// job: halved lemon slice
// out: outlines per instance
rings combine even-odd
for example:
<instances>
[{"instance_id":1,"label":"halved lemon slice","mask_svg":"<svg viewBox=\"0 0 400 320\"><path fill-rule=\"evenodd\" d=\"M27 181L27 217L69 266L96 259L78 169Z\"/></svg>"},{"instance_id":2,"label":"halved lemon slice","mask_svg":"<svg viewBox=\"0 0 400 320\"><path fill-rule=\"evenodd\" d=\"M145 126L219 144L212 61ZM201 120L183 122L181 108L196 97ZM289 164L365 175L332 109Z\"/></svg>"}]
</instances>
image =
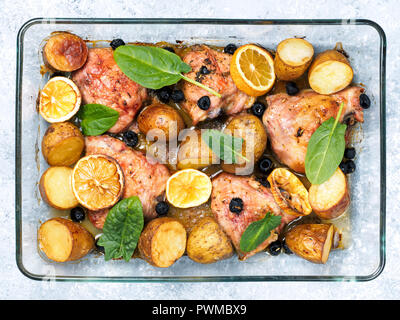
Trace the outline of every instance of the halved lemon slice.
<instances>
[{"instance_id":1,"label":"halved lemon slice","mask_svg":"<svg viewBox=\"0 0 400 320\"><path fill-rule=\"evenodd\" d=\"M65 77L54 77L48 81L40 93L39 112L45 120L51 123L67 121L73 117L78 111L81 104L81 95L79 90L73 81Z\"/></svg>"},{"instance_id":2,"label":"halved lemon slice","mask_svg":"<svg viewBox=\"0 0 400 320\"><path fill-rule=\"evenodd\" d=\"M251 96L260 96L270 91L274 84L275 80L274 64L272 56L267 50L252 44L247 44L237 49L234 54L231 61L230 68L231 77L238 88L242 91Z\"/></svg>"},{"instance_id":3,"label":"halved lemon slice","mask_svg":"<svg viewBox=\"0 0 400 320\"><path fill-rule=\"evenodd\" d=\"M185 169L177 172L168 179L166 187L166 196L168 201L174 206L180 208L184 208L195 207L207 202L211 194L212 186L210 178L204 173L194 169Z\"/></svg>"},{"instance_id":4,"label":"halved lemon slice","mask_svg":"<svg viewBox=\"0 0 400 320\"><path fill-rule=\"evenodd\" d=\"M73 191L76 198L82 206L94 211L111 207L116 204L123 194L124 184L124 178L123 173L118 163L113 158L103 155L90 155L80 159L76 164L72 173L71 179Z\"/></svg>"}]
</instances>

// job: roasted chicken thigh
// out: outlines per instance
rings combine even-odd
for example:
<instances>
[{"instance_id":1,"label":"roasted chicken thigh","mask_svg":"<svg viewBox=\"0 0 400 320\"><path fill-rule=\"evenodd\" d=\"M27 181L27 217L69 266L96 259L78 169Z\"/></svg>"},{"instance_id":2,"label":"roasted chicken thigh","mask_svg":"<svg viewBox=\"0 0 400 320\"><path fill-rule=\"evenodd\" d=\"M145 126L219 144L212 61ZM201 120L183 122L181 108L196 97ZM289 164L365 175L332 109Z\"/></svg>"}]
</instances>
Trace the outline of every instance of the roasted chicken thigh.
<instances>
[{"instance_id":1,"label":"roasted chicken thigh","mask_svg":"<svg viewBox=\"0 0 400 320\"><path fill-rule=\"evenodd\" d=\"M358 99L365 89L354 86L345 89L335 94L329 95L321 95L309 90L302 91L297 96L290 96L285 93L281 93L268 96L266 99L268 106L263 116L263 122L266 127L268 136L272 149L281 162L285 164L295 171L303 174L305 170L305 159L308 142L315 130L325 121L332 117L336 117L341 103L345 104L339 121L351 124L355 121L363 122L363 110Z\"/></svg>"}]
</instances>

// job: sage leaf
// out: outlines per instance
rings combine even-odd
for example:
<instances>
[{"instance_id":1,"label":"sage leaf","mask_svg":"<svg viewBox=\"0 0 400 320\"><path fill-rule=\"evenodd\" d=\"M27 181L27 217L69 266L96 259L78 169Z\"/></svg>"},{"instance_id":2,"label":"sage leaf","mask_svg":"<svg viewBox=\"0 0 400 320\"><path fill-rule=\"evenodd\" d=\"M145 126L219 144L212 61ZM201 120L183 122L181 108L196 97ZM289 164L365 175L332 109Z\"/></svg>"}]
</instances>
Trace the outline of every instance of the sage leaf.
<instances>
[{"instance_id":1,"label":"sage leaf","mask_svg":"<svg viewBox=\"0 0 400 320\"><path fill-rule=\"evenodd\" d=\"M122 258L128 262L131 258L137 245L140 235L144 225L143 211L140 199L136 196L135 196L121 200L113 207L108 214L103 227L103 234L98 241L98 244L104 247L105 251L105 260Z\"/></svg>"},{"instance_id":2,"label":"sage leaf","mask_svg":"<svg viewBox=\"0 0 400 320\"><path fill-rule=\"evenodd\" d=\"M250 161L242 155L243 138L237 137L227 134L215 129L208 129L206 130L202 130L202 138L208 146L213 152L219 158L225 162L234 164L237 163L237 157L240 157L246 161Z\"/></svg>"},{"instance_id":3,"label":"sage leaf","mask_svg":"<svg viewBox=\"0 0 400 320\"><path fill-rule=\"evenodd\" d=\"M119 117L119 112L111 108L101 104L87 104L81 107L77 115L80 120L81 118L81 127L84 135L91 136L101 135L115 125Z\"/></svg>"},{"instance_id":4,"label":"sage leaf","mask_svg":"<svg viewBox=\"0 0 400 320\"><path fill-rule=\"evenodd\" d=\"M281 224L281 216L276 216L268 212L263 219L253 222L249 225L243 233L240 240L240 250L244 252L249 252L255 249L267 239L271 234L271 232Z\"/></svg>"},{"instance_id":5,"label":"sage leaf","mask_svg":"<svg viewBox=\"0 0 400 320\"><path fill-rule=\"evenodd\" d=\"M344 105L345 104L341 103L336 119L331 118L321 124L321 126L314 132L309 141L305 161L305 170L307 178L311 183L316 185L321 184L329 179L335 172L343 158L345 147L345 134L347 126L338 122Z\"/></svg>"},{"instance_id":6,"label":"sage leaf","mask_svg":"<svg viewBox=\"0 0 400 320\"><path fill-rule=\"evenodd\" d=\"M194 80L187 77L182 74L191 71L191 67L187 64L183 62L179 56L167 50L161 48L150 46L126 45L121 45L114 52L114 59L122 72L132 80L146 88L155 89L159 89L163 87L177 83L179 80L184 79L198 86L219 97L222 96L215 91Z\"/></svg>"}]
</instances>

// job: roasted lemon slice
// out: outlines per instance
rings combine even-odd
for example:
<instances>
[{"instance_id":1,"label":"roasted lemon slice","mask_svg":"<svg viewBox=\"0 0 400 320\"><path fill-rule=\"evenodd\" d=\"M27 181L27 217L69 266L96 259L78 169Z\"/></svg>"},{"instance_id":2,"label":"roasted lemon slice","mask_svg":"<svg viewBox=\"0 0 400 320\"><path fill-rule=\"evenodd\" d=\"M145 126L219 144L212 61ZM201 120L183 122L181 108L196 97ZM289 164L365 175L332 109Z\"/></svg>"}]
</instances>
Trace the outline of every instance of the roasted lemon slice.
<instances>
[{"instance_id":1,"label":"roasted lemon slice","mask_svg":"<svg viewBox=\"0 0 400 320\"><path fill-rule=\"evenodd\" d=\"M76 198L82 206L94 211L111 207L118 202L122 195L124 187L124 178L123 173L118 163L113 158L103 155L90 155L80 159L74 167L71 178L73 191Z\"/></svg>"},{"instance_id":2,"label":"roasted lemon slice","mask_svg":"<svg viewBox=\"0 0 400 320\"><path fill-rule=\"evenodd\" d=\"M186 208L198 206L208 201L211 194L212 186L210 178L204 173L194 169L185 169L175 173L168 179L166 187L166 196L168 201L174 206L180 208Z\"/></svg>"},{"instance_id":3,"label":"roasted lemon slice","mask_svg":"<svg viewBox=\"0 0 400 320\"><path fill-rule=\"evenodd\" d=\"M79 90L73 81L65 77L54 77L48 81L40 93L39 112L45 120L51 123L68 121L71 118L78 112L81 102L81 95Z\"/></svg>"},{"instance_id":4,"label":"roasted lemon slice","mask_svg":"<svg viewBox=\"0 0 400 320\"><path fill-rule=\"evenodd\" d=\"M268 178L268 180L271 186L271 191L276 202L283 211L288 214L298 216L304 216L309 214L313 211L309 202L308 192L301 181L292 173L288 170L283 168L277 168L272 171Z\"/></svg>"},{"instance_id":5,"label":"roasted lemon slice","mask_svg":"<svg viewBox=\"0 0 400 320\"><path fill-rule=\"evenodd\" d=\"M263 95L272 89L275 81L274 63L271 54L266 50L255 45L249 44L236 49L231 61L230 68L231 77L238 88L242 91L251 96L259 96Z\"/></svg>"}]
</instances>

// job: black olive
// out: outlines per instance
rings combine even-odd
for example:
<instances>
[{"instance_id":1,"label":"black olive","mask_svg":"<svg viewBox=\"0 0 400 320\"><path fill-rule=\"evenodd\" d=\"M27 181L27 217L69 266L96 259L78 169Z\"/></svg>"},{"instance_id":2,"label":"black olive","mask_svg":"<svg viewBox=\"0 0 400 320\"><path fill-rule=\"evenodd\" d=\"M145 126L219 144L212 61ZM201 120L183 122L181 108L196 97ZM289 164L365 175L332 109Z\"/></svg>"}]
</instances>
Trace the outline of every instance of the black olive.
<instances>
[{"instance_id":1,"label":"black olive","mask_svg":"<svg viewBox=\"0 0 400 320\"><path fill-rule=\"evenodd\" d=\"M262 177L256 177L256 181L257 181L263 186L267 188L271 188L271 186L268 180L266 179L268 178Z\"/></svg>"},{"instance_id":2,"label":"black olive","mask_svg":"<svg viewBox=\"0 0 400 320\"><path fill-rule=\"evenodd\" d=\"M171 89L168 87L164 87L157 90L156 89L156 94L159 100L164 103L168 103L171 95Z\"/></svg>"},{"instance_id":3,"label":"black olive","mask_svg":"<svg viewBox=\"0 0 400 320\"><path fill-rule=\"evenodd\" d=\"M285 240L283 240L282 245L283 250L285 254L289 254L287 255L293 254L293 253L287 245Z\"/></svg>"},{"instance_id":4,"label":"black olive","mask_svg":"<svg viewBox=\"0 0 400 320\"><path fill-rule=\"evenodd\" d=\"M234 44L229 44L224 48L224 52L229 54L233 55L236 50L237 50L237 46Z\"/></svg>"},{"instance_id":5,"label":"black olive","mask_svg":"<svg viewBox=\"0 0 400 320\"><path fill-rule=\"evenodd\" d=\"M198 107L203 110L207 110L209 109L211 104L211 100L210 100L209 96L204 96L200 98L197 103Z\"/></svg>"},{"instance_id":6,"label":"black olive","mask_svg":"<svg viewBox=\"0 0 400 320\"><path fill-rule=\"evenodd\" d=\"M251 108L251 112L256 116L261 118L266 108L264 104L260 102L255 102L252 106Z\"/></svg>"},{"instance_id":7,"label":"black olive","mask_svg":"<svg viewBox=\"0 0 400 320\"><path fill-rule=\"evenodd\" d=\"M261 172L264 173L269 173L269 171L272 167L273 163L272 162L269 158L262 158L259 163L258 165Z\"/></svg>"},{"instance_id":8,"label":"black olive","mask_svg":"<svg viewBox=\"0 0 400 320\"><path fill-rule=\"evenodd\" d=\"M208 68L206 66L202 66L200 69L200 73L204 75L206 75L210 73L210 69L209 71Z\"/></svg>"},{"instance_id":9,"label":"black olive","mask_svg":"<svg viewBox=\"0 0 400 320\"><path fill-rule=\"evenodd\" d=\"M167 214L169 210L169 206L167 202L163 201L159 201L161 202L158 202L155 208L157 214L160 215L165 215Z\"/></svg>"},{"instance_id":10,"label":"black olive","mask_svg":"<svg viewBox=\"0 0 400 320\"><path fill-rule=\"evenodd\" d=\"M282 248L282 244L281 241L278 240L271 243L268 248L269 253L273 256L276 256L280 254Z\"/></svg>"},{"instance_id":11,"label":"black olive","mask_svg":"<svg viewBox=\"0 0 400 320\"><path fill-rule=\"evenodd\" d=\"M346 148L344 153L344 157L347 159L354 159L356 154L355 148L353 147L348 147L350 148Z\"/></svg>"},{"instance_id":12,"label":"black olive","mask_svg":"<svg viewBox=\"0 0 400 320\"><path fill-rule=\"evenodd\" d=\"M359 98L360 104L363 109L367 109L369 108L371 103L370 99L367 95L363 93L364 94L361 94Z\"/></svg>"},{"instance_id":13,"label":"black olive","mask_svg":"<svg viewBox=\"0 0 400 320\"><path fill-rule=\"evenodd\" d=\"M163 49L173 53L175 53L175 51L172 47L166 46L168 47L163 47Z\"/></svg>"},{"instance_id":14,"label":"black olive","mask_svg":"<svg viewBox=\"0 0 400 320\"><path fill-rule=\"evenodd\" d=\"M75 222L80 222L84 220L85 218L85 212L83 208L79 207L74 207L76 208L71 209L70 214L71 220Z\"/></svg>"},{"instance_id":15,"label":"black olive","mask_svg":"<svg viewBox=\"0 0 400 320\"><path fill-rule=\"evenodd\" d=\"M342 162L339 166L339 167L345 175L346 174L350 174L354 172L356 168L356 166L353 160L348 160L344 162Z\"/></svg>"},{"instance_id":16,"label":"black olive","mask_svg":"<svg viewBox=\"0 0 400 320\"><path fill-rule=\"evenodd\" d=\"M123 139L127 146L134 148L138 143L139 139L137 133L133 131L128 131L123 133Z\"/></svg>"},{"instance_id":17,"label":"black olive","mask_svg":"<svg viewBox=\"0 0 400 320\"><path fill-rule=\"evenodd\" d=\"M299 91L299 90L295 82L287 82L286 85L286 90L287 94L291 96L296 95Z\"/></svg>"},{"instance_id":18,"label":"black olive","mask_svg":"<svg viewBox=\"0 0 400 320\"><path fill-rule=\"evenodd\" d=\"M172 91L171 95L171 99L176 103L182 102L185 98L183 93L182 90L175 90L173 91Z\"/></svg>"},{"instance_id":19,"label":"black olive","mask_svg":"<svg viewBox=\"0 0 400 320\"><path fill-rule=\"evenodd\" d=\"M111 48L114 50L120 46L125 45L125 42L121 39L113 39L110 44Z\"/></svg>"},{"instance_id":20,"label":"black olive","mask_svg":"<svg viewBox=\"0 0 400 320\"><path fill-rule=\"evenodd\" d=\"M105 251L104 247L99 245L98 242L98 240L101 238L99 237L98 237L95 242L95 244L97 251L104 254L105 252Z\"/></svg>"},{"instance_id":21,"label":"black olive","mask_svg":"<svg viewBox=\"0 0 400 320\"><path fill-rule=\"evenodd\" d=\"M55 72L51 74L50 78L61 76L63 76L61 77L65 76L62 72L58 71L55 71Z\"/></svg>"},{"instance_id":22,"label":"black olive","mask_svg":"<svg viewBox=\"0 0 400 320\"><path fill-rule=\"evenodd\" d=\"M243 200L240 198L232 198L229 205L229 208L231 212L238 214L243 210Z\"/></svg>"}]
</instances>

